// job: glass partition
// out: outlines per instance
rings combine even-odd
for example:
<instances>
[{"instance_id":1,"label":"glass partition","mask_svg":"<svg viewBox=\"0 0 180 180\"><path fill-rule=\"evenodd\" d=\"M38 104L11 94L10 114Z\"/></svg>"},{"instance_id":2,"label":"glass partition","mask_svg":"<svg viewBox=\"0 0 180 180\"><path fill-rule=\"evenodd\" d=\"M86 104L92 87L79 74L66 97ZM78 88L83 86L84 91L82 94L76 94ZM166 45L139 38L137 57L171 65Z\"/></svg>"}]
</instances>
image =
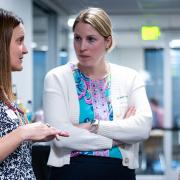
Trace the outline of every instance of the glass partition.
<instances>
[{"instance_id":1,"label":"glass partition","mask_svg":"<svg viewBox=\"0 0 180 180\"><path fill-rule=\"evenodd\" d=\"M172 162L171 167L174 169L180 169L180 128L180 95L179 91L180 87L180 49L171 49L170 53L171 57L171 61L172 77L172 100L173 98L172 105L173 122L172 124L174 128L174 130L172 134Z\"/></svg>"},{"instance_id":2,"label":"glass partition","mask_svg":"<svg viewBox=\"0 0 180 180\"><path fill-rule=\"evenodd\" d=\"M148 140L141 144L140 149L140 167L137 171L137 174L152 175L161 175L165 173L165 168L164 145L164 131L162 130L163 126L163 117L164 113L163 108L163 85L164 81L163 72L163 49L145 49L144 51L145 63L145 70L148 75L148 79L146 81L146 86L147 94L149 99L153 114L153 129L151 133L150 137Z\"/></svg>"},{"instance_id":3,"label":"glass partition","mask_svg":"<svg viewBox=\"0 0 180 180\"><path fill-rule=\"evenodd\" d=\"M137 171L138 177L137 179L141 179L141 176L142 175L148 175L147 177L143 176L142 179L148 179L151 175L151 179L166 179L166 177L171 177L171 173L175 176L177 175L180 168L180 107L180 95L179 91L180 87L180 49L171 49L169 59L171 67L168 67L171 69L172 89L172 127L166 129L163 124L164 110L163 112L164 80L164 76L163 78L164 70L164 62L163 49L145 49L145 69L147 72L149 77L146 82L147 94L152 108L153 114L153 128L149 139L140 145L140 167ZM171 158L167 158L164 156L170 155L165 153L165 148L172 149ZM173 147L168 147L164 143L170 141L168 144ZM161 110L156 111L158 107ZM171 159L170 161L166 161L166 159ZM158 113L160 114L158 118Z\"/></svg>"}]
</instances>

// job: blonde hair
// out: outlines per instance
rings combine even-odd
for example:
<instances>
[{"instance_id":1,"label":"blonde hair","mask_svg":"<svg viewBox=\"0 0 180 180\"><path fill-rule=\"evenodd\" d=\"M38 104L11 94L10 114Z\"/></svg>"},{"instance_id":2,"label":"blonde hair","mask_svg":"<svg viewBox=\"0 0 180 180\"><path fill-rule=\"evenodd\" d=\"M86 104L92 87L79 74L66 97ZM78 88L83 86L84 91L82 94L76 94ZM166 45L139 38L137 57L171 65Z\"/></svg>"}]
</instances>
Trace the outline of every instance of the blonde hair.
<instances>
[{"instance_id":1,"label":"blonde hair","mask_svg":"<svg viewBox=\"0 0 180 180\"><path fill-rule=\"evenodd\" d=\"M87 23L91 25L93 28L97 30L97 32L105 38L107 38L111 36L112 40L110 47L108 47L108 52L111 48L112 49L114 42L113 43L112 30L112 26L111 21L108 15L103 9L99 8L90 7L90 8L85 9L81 11L75 20L72 29L73 31L73 33L76 26L79 22Z\"/></svg>"}]
</instances>

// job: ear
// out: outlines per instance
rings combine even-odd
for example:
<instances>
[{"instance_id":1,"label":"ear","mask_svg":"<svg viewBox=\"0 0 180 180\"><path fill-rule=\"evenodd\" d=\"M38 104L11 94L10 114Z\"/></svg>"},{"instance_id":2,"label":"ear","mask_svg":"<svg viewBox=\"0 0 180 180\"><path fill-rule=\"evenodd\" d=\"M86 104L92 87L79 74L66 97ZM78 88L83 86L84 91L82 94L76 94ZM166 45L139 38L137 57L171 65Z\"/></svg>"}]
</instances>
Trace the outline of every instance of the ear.
<instances>
[{"instance_id":1,"label":"ear","mask_svg":"<svg viewBox=\"0 0 180 180\"><path fill-rule=\"evenodd\" d=\"M106 39L106 48L107 50L111 48L112 44L112 36L108 36Z\"/></svg>"}]
</instances>

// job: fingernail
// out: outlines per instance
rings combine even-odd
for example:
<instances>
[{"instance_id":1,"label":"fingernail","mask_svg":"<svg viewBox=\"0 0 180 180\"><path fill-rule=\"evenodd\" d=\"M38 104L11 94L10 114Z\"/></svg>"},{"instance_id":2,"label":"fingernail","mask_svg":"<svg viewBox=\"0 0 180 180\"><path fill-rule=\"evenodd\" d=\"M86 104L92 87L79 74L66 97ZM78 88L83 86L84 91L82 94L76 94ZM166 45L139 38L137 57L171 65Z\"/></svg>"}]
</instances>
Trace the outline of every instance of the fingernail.
<instances>
[{"instance_id":1,"label":"fingernail","mask_svg":"<svg viewBox=\"0 0 180 180\"><path fill-rule=\"evenodd\" d=\"M60 141L60 136L58 135L56 135L56 140L59 141Z\"/></svg>"}]
</instances>

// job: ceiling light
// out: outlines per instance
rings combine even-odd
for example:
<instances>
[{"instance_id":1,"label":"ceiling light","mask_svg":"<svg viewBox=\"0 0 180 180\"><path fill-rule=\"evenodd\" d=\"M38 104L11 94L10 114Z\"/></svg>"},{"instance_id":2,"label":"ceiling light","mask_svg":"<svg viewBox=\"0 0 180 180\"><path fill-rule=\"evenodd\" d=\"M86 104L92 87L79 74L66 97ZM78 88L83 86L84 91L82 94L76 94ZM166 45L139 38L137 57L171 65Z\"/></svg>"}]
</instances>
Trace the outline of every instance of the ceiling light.
<instances>
[{"instance_id":1,"label":"ceiling light","mask_svg":"<svg viewBox=\"0 0 180 180\"><path fill-rule=\"evenodd\" d=\"M72 27L74 23L75 19L73 18L69 18L67 23L69 27Z\"/></svg>"},{"instance_id":2,"label":"ceiling light","mask_svg":"<svg viewBox=\"0 0 180 180\"><path fill-rule=\"evenodd\" d=\"M178 39L170 41L169 46L171 48L180 48L180 39Z\"/></svg>"},{"instance_id":3,"label":"ceiling light","mask_svg":"<svg viewBox=\"0 0 180 180\"><path fill-rule=\"evenodd\" d=\"M31 44L31 48L33 48L33 49L37 47L37 43L36 42L32 42Z\"/></svg>"}]
</instances>

